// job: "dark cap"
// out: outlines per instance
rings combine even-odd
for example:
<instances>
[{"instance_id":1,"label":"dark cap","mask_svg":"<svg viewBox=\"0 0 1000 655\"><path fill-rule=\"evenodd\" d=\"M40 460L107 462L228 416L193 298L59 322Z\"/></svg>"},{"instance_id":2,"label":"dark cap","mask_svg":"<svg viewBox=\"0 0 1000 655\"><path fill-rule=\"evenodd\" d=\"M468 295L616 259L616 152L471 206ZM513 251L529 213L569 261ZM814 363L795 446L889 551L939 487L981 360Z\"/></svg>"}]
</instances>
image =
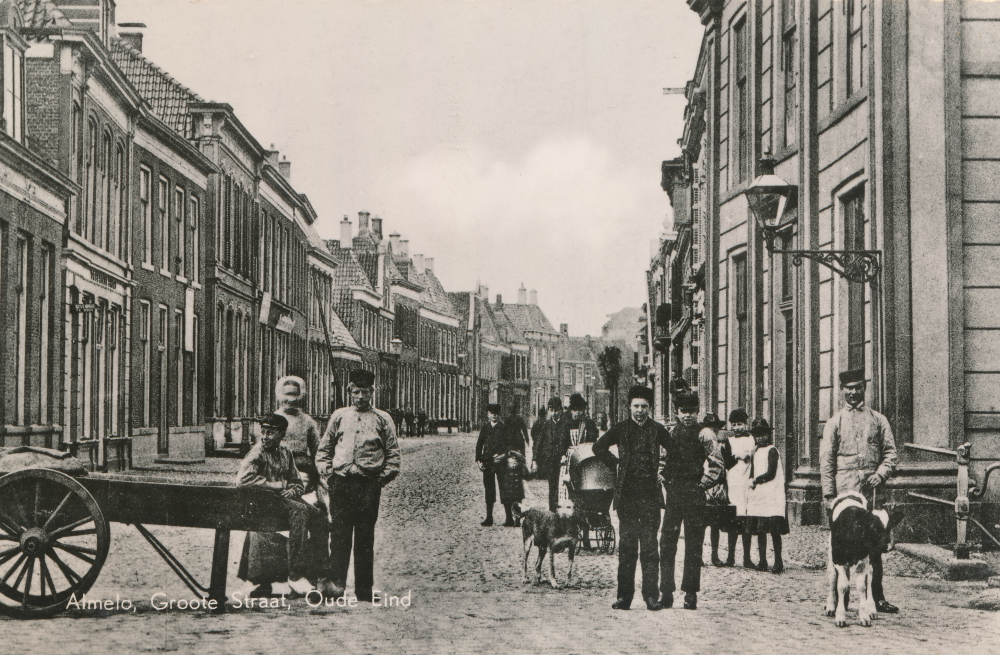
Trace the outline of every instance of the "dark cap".
<instances>
[{"instance_id":1,"label":"dark cap","mask_svg":"<svg viewBox=\"0 0 1000 655\"><path fill-rule=\"evenodd\" d=\"M638 398L643 399L652 405L654 401L654 393L653 389L642 385L635 385L630 388L628 392L628 401L630 402L634 399Z\"/></svg>"},{"instance_id":2,"label":"dark cap","mask_svg":"<svg viewBox=\"0 0 1000 655\"><path fill-rule=\"evenodd\" d=\"M569 403L569 410L581 411L586 410L588 404L586 400L579 393L575 393L570 396Z\"/></svg>"},{"instance_id":3,"label":"dark cap","mask_svg":"<svg viewBox=\"0 0 1000 655\"><path fill-rule=\"evenodd\" d=\"M283 432L288 428L288 422L284 415L277 413L270 413L272 414L262 416L259 420L262 427L272 427Z\"/></svg>"},{"instance_id":4,"label":"dark cap","mask_svg":"<svg viewBox=\"0 0 1000 655\"><path fill-rule=\"evenodd\" d=\"M749 419L748 414L745 409L741 408L736 408L730 412L729 417L729 423L747 423Z\"/></svg>"},{"instance_id":5,"label":"dark cap","mask_svg":"<svg viewBox=\"0 0 1000 655\"><path fill-rule=\"evenodd\" d=\"M843 386L865 381L865 373L863 368L855 369L844 371L839 374L840 385Z\"/></svg>"},{"instance_id":6,"label":"dark cap","mask_svg":"<svg viewBox=\"0 0 1000 655\"><path fill-rule=\"evenodd\" d=\"M496 403L491 403L486 405L486 411L491 414L500 415L501 413L501 405Z\"/></svg>"},{"instance_id":7,"label":"dark cap","mask_svg":"<svg viewBox=\"0 0 1000 655\"><path fill-rule=\"evenodd\" d=\"M350 372L349 378L349 382L360 388L373 388L375 376L372 372L362 369L355 369Z\"/></svg>"},{"instance_id":8,"label":"dark cap","mask_svg":"<svg viewBox=\"0 0 1000 655\"><path fill-rule=\"evenodd\" d=\"M726 422L719 419L715 413L707 413L704 417L702 423L706 426L712 428L720 428L724 426Z\"/></svg>"},{"instance_id":9,"label":"dark cap","mask_svg":"<svg viewBox=\"0 0 1000 655\"><path fill-rule=\"evenodd\" d=\"M692 411L697 411L700 406L700 400L697 392L687 392L679 394L675 397L675 402L677 410Z\"/></svg>"},{"instance_id":10,"label":"dark cap","mask_svg":"<svg viewBox=\"0 0 1000 655\"><path fill-rule=\"evenodd\" d=\"M548 400L547 405L548 409L561 410L563 406L560 398L553 396Z\"/></svg>"}]
</instances>

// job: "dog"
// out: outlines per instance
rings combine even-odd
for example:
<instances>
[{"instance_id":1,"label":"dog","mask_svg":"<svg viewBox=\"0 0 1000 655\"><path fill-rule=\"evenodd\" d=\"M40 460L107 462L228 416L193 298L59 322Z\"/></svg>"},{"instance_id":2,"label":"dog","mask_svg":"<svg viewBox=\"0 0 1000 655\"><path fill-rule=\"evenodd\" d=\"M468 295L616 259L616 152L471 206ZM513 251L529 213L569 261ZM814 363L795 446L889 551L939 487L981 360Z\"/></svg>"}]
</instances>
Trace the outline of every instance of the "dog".
<instances>
[{"instance_id":1,"label":"dog","mask_svg":"<svg viewBox=\"0 0 1000 655\"><path fill-rule=\"evenodd\" d=\"M562 586L556 581L554 558L556 553L567 550L569 562L569 569L566 583L571 583L573 579L575 552L580 537L581 523L580 517L574 510L555 513L539 508L532 508L525 511L518 517L521 522L524 551L523 556L524 584L529 583L528 570L528 558L533 543L538 548L538 555L535 567L535 585L540 581L542 563L548 551L549 555L549 570L548 581L552 588L558 589Z\"/></svg>"},{"instance_id":2,"label":"dog","mask_svg":"<svg viewBox=\"0 0 1000 655\"><path fill-rule=\"evenodd\" d=\"M836 626L844 628L847 624L846 614L850 584L854 580L856 595L859 601L859 619L863 626L870 626L877 613L875 601L871 591L871 572L869 556L886 551L890 541L890 533L903 517L903 512L894 508L870 511L865 497L857 492L847 492L840 495L833 501L830 525L830 544L828 564L829 592L826 607L826 615L834 617Z\"/></svg>"}]
</instances>

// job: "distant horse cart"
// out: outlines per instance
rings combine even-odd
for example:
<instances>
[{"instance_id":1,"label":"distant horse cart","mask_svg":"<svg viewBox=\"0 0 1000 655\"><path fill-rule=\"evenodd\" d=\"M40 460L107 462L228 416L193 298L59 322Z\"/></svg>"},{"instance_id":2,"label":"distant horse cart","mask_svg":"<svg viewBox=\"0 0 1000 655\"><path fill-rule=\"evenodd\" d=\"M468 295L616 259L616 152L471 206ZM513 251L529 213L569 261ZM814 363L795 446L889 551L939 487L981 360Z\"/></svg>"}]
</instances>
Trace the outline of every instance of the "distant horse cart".
<instances>
[{"instance_id":1,"label":"distant horse cart","mask_svg":"<svg viewBox=\"0 0 1000 655\"><path fill-rule=\"evenodd\" d=\"M224 611L230 530L274 532L290 529L280 498L271 491L255 487L236 488L225 483L196 485L154 481L121 474L93 474L76 478L59 471L45 468L30 468L0 476L0 613L19 618L44 618L63 611L72 598L80 599L94 584L110 550L110 522L133 525L196 596L204 601L214 600L215 611ZM215 529L214 550L209 585L203 586L145 526L156 525Z\"/></svg>"}]
</instances>

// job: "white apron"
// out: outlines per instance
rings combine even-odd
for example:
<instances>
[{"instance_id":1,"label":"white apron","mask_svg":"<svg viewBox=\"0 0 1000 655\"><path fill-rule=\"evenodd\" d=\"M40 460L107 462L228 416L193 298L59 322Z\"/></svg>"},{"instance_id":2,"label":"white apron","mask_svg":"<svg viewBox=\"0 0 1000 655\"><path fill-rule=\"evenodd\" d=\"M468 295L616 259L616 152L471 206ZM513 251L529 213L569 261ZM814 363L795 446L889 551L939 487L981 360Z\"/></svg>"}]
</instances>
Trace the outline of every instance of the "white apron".
<instances>
[{"instance_id":1,"label":"white apron","mask_svg":"<svg viewBox=\"0 0 1000 655\"><path fill-rule=\"evenodd\" d=\"M781 459L779 454L775 477L770 481L758 485L753 489L749 490L747 501L747 516L764 517L785 516L785 498L784 487L785 481ZM753 457L755 477L763 474L768 469L768 453L776 447L772 445L757 450Z\"/></svg>"},{"instance_id":2,"label":"white apron","mask_svg":"<svg viewBox=\"0 0 1000 655\"><path fill-rule=\"evenodd\" d=\"M736 507L736 516L747 516L747 507L749 488L749 480L750 462L746 459L751 457L755 447L755 439L750 435L741 437L731 437L729 441L732 449L733 456L737 459L737 463L727 472L727 486L730 503Z\"/></svg>"}]
</instances>

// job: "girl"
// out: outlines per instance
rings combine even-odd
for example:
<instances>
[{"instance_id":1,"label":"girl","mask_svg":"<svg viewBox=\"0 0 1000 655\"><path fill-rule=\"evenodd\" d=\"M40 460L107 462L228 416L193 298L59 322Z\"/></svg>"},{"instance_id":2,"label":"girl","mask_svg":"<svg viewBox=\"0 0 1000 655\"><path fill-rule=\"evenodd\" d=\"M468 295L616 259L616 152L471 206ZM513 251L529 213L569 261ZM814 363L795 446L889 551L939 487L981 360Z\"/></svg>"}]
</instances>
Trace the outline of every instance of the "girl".
<instances>
[{"instance_id":1,"label":"girl","mask_svg":"<svg viewBox=\"0 0 1000 655\"><path fill-rule=\"evenodd\" d=\"M714 566L724 566L718 555L720 531L735 534L737 529L735 525L735 513L728 497L726 475L725 469L718 484L706 490L706 524L710 527L711 550L711 561ZM702 438L708 437L717 443L721 453L724 464L728 467L733 458L727 432L720 432L720 428L726 425L713 413L708 413L704 418L702 423L703 427L701 434Z\"/></svg>"},{"instance_id":2,"label":"girl","mask_svg":"<svg viewBox=\"0 0 1000 655\"><path fill-rule=\"evenodd\" d=\"M750 473L750 489L748 497L746 535L756 534L758 538L759 561L757 567L758 572L768 570L766 555L767 547L767 534L771 535L774 551L774 560L773 573L779 573L783 571L781 535L789 532L787 519L785 513L785 481L779 453L772 443L772 431L766 419L758 418L753 421L751 429L757 447L753 455Z\"/></svg>"},{"instance_id":3,"label":"girl","mask_svg":"<svg viewBox=\"0 0 1000 655\"><path fill-rule=\"evenodd\" d=\"M749 490L751 459L756 445L748 430L749 416L744 408L735 408L729 415L730 430L722 433L727 439L730 446L729 456L724 451L728 496L731 504L735 506L735 518L733 527L728 533L728 556L724 566L733 566L735 561L735 549L738 535L742 537L743 549L743 566L751 569L754 565L750 557L751 533L745 530Z\"/></svg>"}]
</instances>

